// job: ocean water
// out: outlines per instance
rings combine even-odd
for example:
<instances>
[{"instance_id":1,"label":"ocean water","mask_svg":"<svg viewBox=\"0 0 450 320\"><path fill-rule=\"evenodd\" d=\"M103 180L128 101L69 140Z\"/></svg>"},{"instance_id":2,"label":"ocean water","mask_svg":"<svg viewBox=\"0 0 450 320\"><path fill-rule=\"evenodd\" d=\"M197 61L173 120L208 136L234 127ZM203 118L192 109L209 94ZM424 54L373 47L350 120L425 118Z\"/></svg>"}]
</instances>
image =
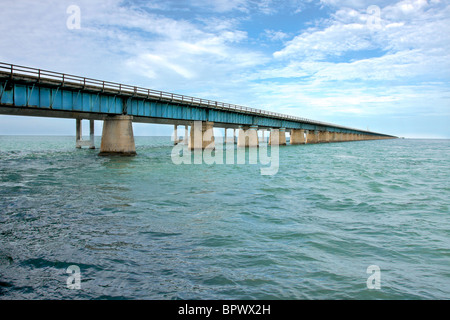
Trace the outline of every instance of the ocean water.
<instances>
[{"instance_id":1,"label":"ocean water","mask_svg":"<svg viewBox=\"0 0 450 320\"><path fill-rule=\"evenodd\" d=\"M75 149L74 137L0 136L0 299L416 299L450 299L450 140L419 140L399 139L280 147L278 174L261 176L259 164L173 164L171 157L172 143L168 137L136 137L137 157L97 157L98 150ZM76 282L66 269L74 265L79 268L80 289L69 289L67 285ZM368 273L368 266L378 266L380 272ZM367 284L379 284L378 290Z\"/></svg>"}]
</instances>

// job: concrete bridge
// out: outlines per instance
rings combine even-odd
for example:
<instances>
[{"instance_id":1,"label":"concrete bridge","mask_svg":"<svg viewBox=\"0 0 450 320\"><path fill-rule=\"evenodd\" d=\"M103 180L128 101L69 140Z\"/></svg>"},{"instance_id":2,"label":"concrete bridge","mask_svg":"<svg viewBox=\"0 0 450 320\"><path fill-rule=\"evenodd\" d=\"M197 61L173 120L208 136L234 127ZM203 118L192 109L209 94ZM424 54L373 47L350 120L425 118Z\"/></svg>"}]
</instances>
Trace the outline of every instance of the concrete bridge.
<instances>
[{"instance_id":1,"label":"concrete bridge","mask_svg":"<svg viewBox=\"0 0 450 320\"><path fill-rule=\"evenodd\" d=\"M4 63L0 63L0 114L76 119L76 147L87 146L94 149L94 120L104 120L100 155L118 154L125 155L136 155L132 122L167 124L174 125L175 144L179 142L177 128L181 125L185 126L185 142L189 144L190 149L214 148L213 127L224 128L226 140L227 129L233 129L233 137L236 141L236 130L238 130L237 147L257 147L259 143L257 130L270 131L269 144L286 145L286 131L290 131L290 144L303 144L388 139L396 138L394 136L346 127L263 110L160 91L44 70ZM81 121L84 119L90 120L90 140L84 141L81 137Z\"/></svg>"}]
</instances>

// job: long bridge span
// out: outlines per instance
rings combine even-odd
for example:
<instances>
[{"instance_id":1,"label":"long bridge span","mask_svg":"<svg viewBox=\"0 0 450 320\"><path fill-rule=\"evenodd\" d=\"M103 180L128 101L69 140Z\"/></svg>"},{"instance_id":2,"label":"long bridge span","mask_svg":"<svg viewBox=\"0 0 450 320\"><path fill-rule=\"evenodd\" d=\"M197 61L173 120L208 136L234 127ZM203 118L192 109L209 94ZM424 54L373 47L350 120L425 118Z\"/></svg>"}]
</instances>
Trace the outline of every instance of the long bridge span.
<instances>
[{"instance_id":1,"label":"long bridge span","mask_svg":"<svg viewBox=\"0 0 450 320\"><path fill-rule=\"evenodd\" d=\"M259 143L257 130L270 131L269 144L286 145L286 130L290 130L290 144L302 144L386 139L396 138L395 136L347 127L264 110L155 90L61 73L0 62L0 114L45 117L68 118L76 119L76 147L88 146L94 149L94 120L103 120L103 128L100 155L116 154L132 155L136 153L133 133L132 122L167 124L174 125L175 143L179 143L176 126L185 125L185 141L191 149L214 148L213 127L225 128L225 140L227 129L234 129L234 138L238 129L237 147L257 147ZM81 123L83 119L90 120L90 140L84 141L81 136Z\"/></svg>"}]
</instances>

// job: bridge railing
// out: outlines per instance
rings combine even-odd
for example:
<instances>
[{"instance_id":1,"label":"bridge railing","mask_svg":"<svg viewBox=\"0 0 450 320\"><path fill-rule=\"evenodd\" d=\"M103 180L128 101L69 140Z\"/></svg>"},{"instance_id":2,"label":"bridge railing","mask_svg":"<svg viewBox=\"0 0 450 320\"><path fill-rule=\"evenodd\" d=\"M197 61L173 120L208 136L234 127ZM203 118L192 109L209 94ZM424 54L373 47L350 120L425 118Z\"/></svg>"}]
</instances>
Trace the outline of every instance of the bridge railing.
<instances>
[{"instance_id":1,"label":"bridge railing","mask_svg":"<svg viewBox=\"0 0 450 320\"><path fill-rule=\"evenodd\" d=\"M362 131L364 130L355 129L337 125L284 114L232 104L215 101L150 89L113 82L94 79L40 69L4 63L0 62L0 74L7 75L12 78L17 77L22 77L33 78L38 82L50 82L62 86L81 88L87 90L93 90L122 95L142 97L155 100L172 102L192 105L196 106L235 111L249 114L253 114L267 116L284 120L288 120L322 126L326 126L351 130Z\"/></svg>"}]
</instances>

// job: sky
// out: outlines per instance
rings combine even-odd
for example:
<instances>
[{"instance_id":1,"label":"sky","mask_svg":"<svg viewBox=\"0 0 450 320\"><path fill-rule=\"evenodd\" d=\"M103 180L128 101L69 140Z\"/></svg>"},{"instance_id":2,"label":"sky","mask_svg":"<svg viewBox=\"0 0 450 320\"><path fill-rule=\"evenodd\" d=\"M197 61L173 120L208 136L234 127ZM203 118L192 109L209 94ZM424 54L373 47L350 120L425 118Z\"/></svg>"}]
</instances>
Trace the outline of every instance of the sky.
<instances>
[{"instance_id":1,"label":"sky","mask_svg":"<svg viewBox=\"0 0 450 320\"><path fill-rule=\"evenodd\" d=\"M76 0L66 1L2 0L0 12L0 61L4 62L122 83L236 104L367 130L411 138L450 138L450 0L431 0L376 1L372 0L261 0L156 0L152 1L130 0ZM0 115L0 134L40 134L75 135L75 120L19 117ZM141 124L134 123L134 135L171 135L173 126ZM101 121L96 121L96 134L101 133Z\"/></svg>"}]
</instances>

